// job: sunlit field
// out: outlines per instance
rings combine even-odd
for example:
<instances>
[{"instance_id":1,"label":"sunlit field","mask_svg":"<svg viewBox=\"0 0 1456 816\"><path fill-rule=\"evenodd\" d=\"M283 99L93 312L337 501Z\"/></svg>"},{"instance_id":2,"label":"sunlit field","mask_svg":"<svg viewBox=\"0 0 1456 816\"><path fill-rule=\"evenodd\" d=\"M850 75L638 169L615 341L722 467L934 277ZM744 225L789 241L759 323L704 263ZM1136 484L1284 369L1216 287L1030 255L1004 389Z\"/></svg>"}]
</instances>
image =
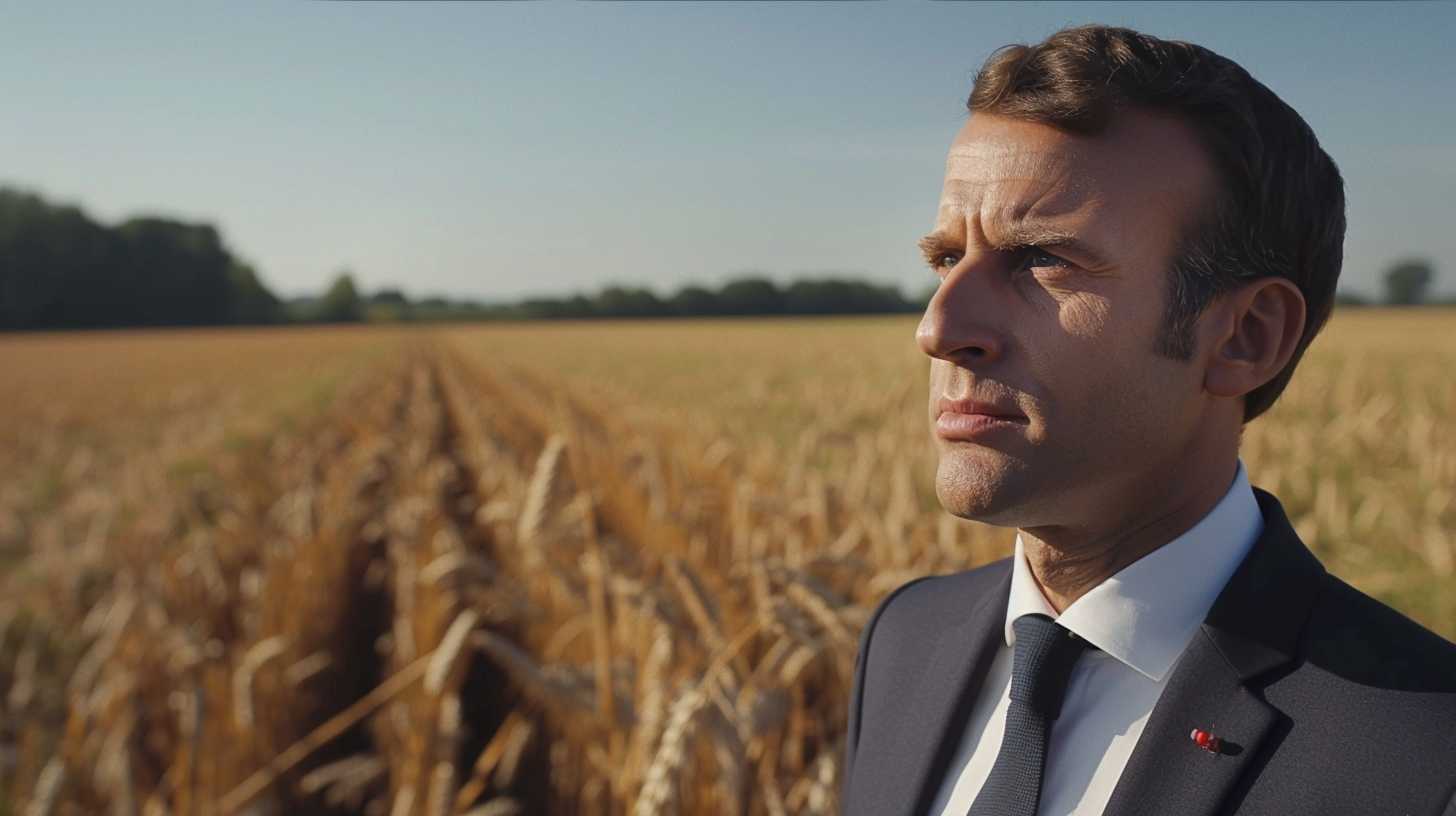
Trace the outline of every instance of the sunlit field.
<instances>
[{"instance_id":1,"label":"sunlit field","mask_svg":"<svg viewBox=\"0 0 1456 816\"><path fill-rule=\"evenodd\" d=\"M483 324L450 327L122 332L0 337L0 631L0 813L271 814L833 814L856 636L874 603L911 576L962 569L1009 554L1011 533L953 519L936 508L924 404L927 362L913 344L914 317L879 318ZM1246 429L1243 454L1253 482L1279 496L1305 540L1333 572L1449 638L1456 637L1456 429L1456 312L1341 312L1314 345L1278 406Z\"/></svg>"}]
</instances>

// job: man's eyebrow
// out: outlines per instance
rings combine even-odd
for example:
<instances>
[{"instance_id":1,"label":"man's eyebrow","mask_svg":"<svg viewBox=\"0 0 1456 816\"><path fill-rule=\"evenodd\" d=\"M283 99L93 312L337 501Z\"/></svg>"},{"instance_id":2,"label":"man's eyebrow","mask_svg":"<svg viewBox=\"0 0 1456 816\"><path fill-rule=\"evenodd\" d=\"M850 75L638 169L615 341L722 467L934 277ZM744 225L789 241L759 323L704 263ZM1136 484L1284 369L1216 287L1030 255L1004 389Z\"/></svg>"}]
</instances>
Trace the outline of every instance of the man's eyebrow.
<instances>
[{"instance_id":1,"label":"man's eyebrow","mask_svg":"<svg viewBox=\"0 0 1456 816\"><path fill-rule=\"evenodd\" d=\"M932 263L938 255L948 249L952 248L952 244L942 232L934 231L924 236L917 241L917 245L928 264Z\"/></svg>"},{"instance_id":2,"label":"man's eyebrow","mask_svg":"<svg viewBox=\"0 0 1456 816\"><path fill-rule=\"evenodd\" d=\"M1030 247L1065 250L1096 269L1108 265L1102 253L1087 243L1074 233L1047 225L1033 222L1020 222L1007 225L996 230L996 239L991 248L998 251L1013 251ZM918 245L927 260L932 260L940 253L949 250L964 250L963 242L952 238L941 230L936 230L919 239Z\"/></svg>"},{"instance_id":3,"label":"man's eyebrow","mask_svg":"<svg viewBox=\"0 0 1456 816\"><path fill-rule=\"evenodd\" d=\"M1008 225L997 230L996 243L998 249L1015 249L1029 247L1036 247L1048 249L1057 248L1069 250L1074 254L1101 263L1101 256L1075 233L1041 224L1022 222Z\"/></svg>"}]
</instances>

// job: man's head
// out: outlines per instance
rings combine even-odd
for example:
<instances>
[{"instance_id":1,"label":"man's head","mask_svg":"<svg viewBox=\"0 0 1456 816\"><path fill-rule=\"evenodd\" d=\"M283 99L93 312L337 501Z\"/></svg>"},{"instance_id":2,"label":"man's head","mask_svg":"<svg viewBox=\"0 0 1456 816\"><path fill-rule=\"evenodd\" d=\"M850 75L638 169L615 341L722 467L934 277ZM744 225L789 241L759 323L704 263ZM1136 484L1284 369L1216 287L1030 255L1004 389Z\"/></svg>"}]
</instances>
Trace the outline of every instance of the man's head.
<instances>
[{"instance_id":1,"label":"man's head","mask_svg":"<svg viewBox=\"0 0 1456 816\"><path fill-rule=\"evenodd\" d=\"M1302 353L1329 315L1342 255L1344 200L1339 172L1301 117L1234 63L1198 46L1158 39L1124 29L1090 26L1061 31L1039 45L1005 47L986 61L969 96L970 119L952 144L936 228L922 245L941 281L916 335L932 358L930 409L941 457L937 486L943 505L958 515L1026 527L1099 500L1097 485L1127 490L1233 453L1241 425L1266 410L1282 390ZM1012 421L995 424L969 415L1005 413Z\"/></svg>"}]
</instances>

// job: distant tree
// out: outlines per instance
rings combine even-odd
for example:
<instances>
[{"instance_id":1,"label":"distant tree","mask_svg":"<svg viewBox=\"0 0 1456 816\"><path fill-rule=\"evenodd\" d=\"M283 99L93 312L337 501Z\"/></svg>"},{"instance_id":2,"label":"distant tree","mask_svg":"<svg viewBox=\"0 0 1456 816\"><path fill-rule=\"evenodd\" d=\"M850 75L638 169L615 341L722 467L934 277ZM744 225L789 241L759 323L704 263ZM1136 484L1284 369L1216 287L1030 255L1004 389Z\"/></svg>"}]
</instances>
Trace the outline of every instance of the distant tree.
<instances>
[{"instance_id":1,"label":"distant tree","mask_svg":"<svg viewBox=\"0 0 1456 816\"><path fill-rule=\"evenodd\" d=\"M286 321L299 323L310 322L316 319L319 305L321 298L316 295L300 295L287 298L282 303Z\"/></svg>"},{"instance_id":2,"label":"distant tree","mask_svg":"<svg viewBox=\"0 0 1456 816\"><path fill-rule=\"evenodd\" d=\"M783 312L795 314L845 314L884 313L905 311L912 307L894 286L879 286L863 281L826 278L795 281L783 293Z\"/></svg>"},{"instance_id":3,"label":"distant tree","mask_svg":"<svg viewBox=\"0 0 1456 816\"><path fill-rule=\"evenodd\" d=\"M1434 268L1429 261L1422 259L1407 259L1394 264L1386 271L1384 279L1387 303L1393 305L1415 305L1424 302L1435 275Z\"/></svg>"},{"instance_id":4,"label":"distant tree","mask_svg":"<svg viewBox=\"0 0 1456 816\"><path fill-rule=\"evenodd\" d=\"M669 311L673 314L683 316L707 316L719 313L721 304L716 293L704 287L695 285L689 285L683 287L668 299L667 304Z\"/></svg>"},{"instance_id":5,"label":"distant tree","mask_svg":"<svg viewBox=\"0 0 1456 816\"><path fill-rule=\"evenodd\" d=\"M661 316L667 312L667 308L658 296L649 289L618 286L609 286L604 289L594 298L593 309L594 314L604 317L652 317Z\"/></svg>"},{"instance_id":6,"label":"distant tree","mask_svg":"<svg viewBox=\"0 0 1456 816\"><path fill-rule=\"evenodd\" d=\"M106 287L120 252L116 235L90 219L76 207L51 205L32 193L0 187L0 329L25 329L117 325L119 321L94 289Z\"/></svg>"},{"instance_id":7,"label":"distant tree","mask_svg":"<svg viewBox=\"0 0 1456 816\"><path fill-rule=\"evenodd\" d=\"M93 292L102 302L99 307L109 309L127 325L175 325L220 324L230 322L232 315L230 271L235 261L223 246L217 230L209 224L189 224L165 218L149 216L130 219L117 227L116 232L122 240L120 257L108 277L107 286Z\"/></svg>"},{"instance_id":8,"label":"distant tree","mask_svg":"<svg viewBox=\"0 0 1456 816\"><path fill-rule=\"evenodd\" d=\"M440 296L413 301L414 319L423 320L632 318L809 314L866 314L916 312L923 308L923 303L905 297L898 287L854 279L826 277L799 280L783 287L764 277L748 276L728 281L717 291L698 285L688 285L663 298L650 289L612 284L591 295L578 293L563 297L533 297L514 302L485 303L468 301L450 301ZM375 302L370 311L370 319L390 319Z\"/></svg>"},{"instance_id":9,"label":"distant tree","mask_svg":"<svg viewBox=\"0 0 1456 816\"><path fill-rule=\"evenodd\" d=\"M592 317L596 316L595 305L591 299L581 294L576 294L561 301L562 317L575 319Z\"/></svg>"},{"instance_id":10,"label":"distant tree","mask_svg":"<svg viewBox=\"0 0 1456 816\"><path fill-rule=\"evenodd\" d=\"M746 277L729 281L718 291L718 301L722 314L735 315L775 314L783 312L783 299L779 288L769 279L758 277Z\"/></svg>"},{"instance_id":11,"label":"distant tree","mask_svg":"<svg viewBox=\"0 0 1456 816\"><path fill-rule=\"evenodd\" d=\"M214 226L153 216L132 218L111 229L94 222L76 207L51 205L32 193L0 188L0 328L23 329L275 322L283 317L283 310L252 269L232 256Z\"/></svg>"},{"instance_id":12,"label":"distant tree","mask_svg":"<svg viewBox=\"0 0 1456 816\"><path fill-rule=\"evenodd\" d=\"M395 288L385 288L376 291L366 298L364 306L365 319L371 322L389 322L412 321L419 317L414 307L402 290Z\"/></svg>"},{"instance_id":13,"label":"distant tree","mask_svg":"<svg viewBox=\"0 0 1456 816\"><path fill-rule=\"evenodd\" d=\"M403 291L397 288L386 288L375 291L369 298L369 302L375 304L406 305L409 301Z\"/></svg>"},{"instance_id":14,"label":"distant tree","mask_svg":"<svg viewBox=\"0 0 1456 816\"><path fill-rule=\"evenodd\" d=\"M1335 301L1336 304L1356 307L1369 305L1370 302L1368 298L1360 294L1345 290L1336 292Z\"/></svg>"},{"instance_id":15,"label":"distant tree","mask_svg":"<svg viewBox=\"0 0 1456 816\"><path fill-rule=\"evenodd\" d=\"M236 324L269 324L283 322L287 318L284 306L275 295L262 284L251 266L240 262L234 262L229 269L228 275L231 291L229 322Z\"/></svg>"},{"instance_id":16,"label":"distant tree","mask_svg":"<svg viewBox=\"0 0 1456 816\"><path fill-rule=\"evenodd\" d=\"M516 309L518 315L525 318L544 319L572 319L587 318L596 316L594 301L583 295L578 294L565 298L529 298L522 301Z\"/></svg>"},{"instance_id":17,"label":"distant tree","mask_svg":"<svg viewBox=\"0 0 1456 816\"><path fill-rule=\"evenodd\" d=\"M314 317L321 322L337 323L342 322L358 322L364 318L364 309L358 290L351 273L343 269L319 302Z\"/></svg>"},{"instance_id":18,"label":"distant tree","mask_svg":"<svg viewBox=\"0 0 1456 816\"><path fill-rule=\"evenodd\" d=\"M535 297L522 300L517 306L517 312L522 318L531 319L546 319L559 318L563 316L563 300L558 298Z\"/></svg>"}]
</instances>

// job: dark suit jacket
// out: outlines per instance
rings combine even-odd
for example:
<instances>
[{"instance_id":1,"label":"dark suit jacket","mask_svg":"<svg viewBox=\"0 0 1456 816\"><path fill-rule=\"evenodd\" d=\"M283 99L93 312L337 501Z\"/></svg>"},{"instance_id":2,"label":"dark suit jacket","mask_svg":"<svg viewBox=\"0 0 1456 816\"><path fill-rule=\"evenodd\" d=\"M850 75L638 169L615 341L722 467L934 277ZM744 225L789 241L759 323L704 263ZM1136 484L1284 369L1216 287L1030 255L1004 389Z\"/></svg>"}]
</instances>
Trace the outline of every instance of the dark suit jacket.
<instances>
[{"instance_id":1,"label":"dark suit jacket","mask_svg":"<svg viewBox=\"0 0 1456 816\"><path fill-rule=\"evenodd\" d=\"M1329 575L1299 539L1274 496L1255 489L1265 529L1217 599L1168 680L1104 812L1110 816L1154 816L1387 814L1421 816L1456 816L1456 646ZM913 581L882 601L861 636L848 722L843 811L848 816L900 816L924 813L946 775L972 706L1002 635L1011 576L1010 558L974 570ZM1189 737L1194 727L1210 731L1226 740L1219 756L1200 748Z\"/></svg>"}]
</instances>

